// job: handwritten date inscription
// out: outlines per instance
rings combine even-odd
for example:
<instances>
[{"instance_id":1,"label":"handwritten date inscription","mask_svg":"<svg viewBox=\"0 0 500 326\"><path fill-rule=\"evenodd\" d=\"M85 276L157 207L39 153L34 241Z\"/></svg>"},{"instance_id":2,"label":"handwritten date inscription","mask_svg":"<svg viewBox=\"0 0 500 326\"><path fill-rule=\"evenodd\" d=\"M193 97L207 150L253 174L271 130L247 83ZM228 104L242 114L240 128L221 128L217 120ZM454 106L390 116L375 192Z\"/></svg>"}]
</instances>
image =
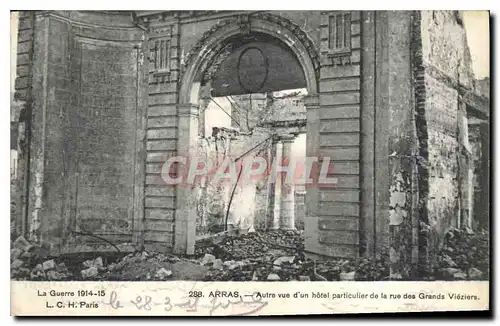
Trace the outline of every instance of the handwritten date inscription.
<instances>
[{"instance_id":1,"label":"handwritten date inscription","mask_svg":"<svg viewBox=\"0 0 500 326\"><path fill-rule=\"evenodd\" d=\"M216 291L212 291L205 297L202 291L191 290L185 295L178 297L169 293L169 291L161 291L158 289L149 293L143 293L137 294L131 297L119 294L117 291L111 291L109 295L101 302L112 309L128 311L133 310L169 315L184 315L188 314L199 315L227 315L240 316L253 314L259 311L268 304L258 292L248 294L244 294L236 292ZM164 296L160 292L166 293Z\"/></svg>"}]
</instances>

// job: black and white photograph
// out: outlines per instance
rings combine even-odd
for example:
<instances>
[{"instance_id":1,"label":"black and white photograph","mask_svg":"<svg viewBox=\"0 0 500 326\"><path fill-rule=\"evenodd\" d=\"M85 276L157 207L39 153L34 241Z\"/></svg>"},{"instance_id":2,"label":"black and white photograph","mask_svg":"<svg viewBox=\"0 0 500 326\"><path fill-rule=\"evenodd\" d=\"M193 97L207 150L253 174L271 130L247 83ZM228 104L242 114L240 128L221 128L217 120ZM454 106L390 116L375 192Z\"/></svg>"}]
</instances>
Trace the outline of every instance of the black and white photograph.
<instances>
[{"instance_id":1,"label":"black and white photograph","mask_svg":"<svg viewBox=\"0 0 500 326\"><path fill-rule=\"evenodd\" d=\"M490 280L490 24L489 11L422 10L279 10L122 10L11 10L10 171L10 280L35 285L39 282L220 282L229 290L233 282L267 282L271 290L276 282L469 282Z\"/></svg>"}]
</instances>

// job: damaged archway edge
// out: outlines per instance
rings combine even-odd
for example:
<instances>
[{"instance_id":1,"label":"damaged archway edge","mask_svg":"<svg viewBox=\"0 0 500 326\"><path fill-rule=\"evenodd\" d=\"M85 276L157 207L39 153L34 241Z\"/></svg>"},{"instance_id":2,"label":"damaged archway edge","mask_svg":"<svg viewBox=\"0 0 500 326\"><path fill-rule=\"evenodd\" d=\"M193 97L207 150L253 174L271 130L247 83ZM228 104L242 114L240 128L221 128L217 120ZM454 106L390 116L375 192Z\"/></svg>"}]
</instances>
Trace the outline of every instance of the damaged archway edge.
<instances>
[{"instance_id":1,"label":"damaged archway edge","mask_svg":"<svg viewBox=\"0 0 500 326\"><path fill-rule=\"evenodd\" d=\"M178 155L188 155L191 150L195 148L198 129L198 107L201 79L203 75L203 69L210 57L211 51L228 39L242 34L242 28L236 23L230 23L223 21L206 37L202 38L188 55L182 75L178 106L178 122L179 132L177 145ZM318 80L317 76L319 65L317 61L318 56L314 49L312 42L299 27L292 24L279 24L284 18L272 15L265 15L261 17L250 17L251 31L269 35L278 39L285 43L296 57L302 67L306 81L308 97L305 102L308 109L319 107L318 92ZM192 189L180 187L177 192L174 245L174 253L193 255L196 236L196 211L194 203L195 198ZM309 140L317 139L313 135L309 135L309 131L314 129L308 127L308 152L310 151ZM293 31L284 26L292 26ZM297 33L301 33L301 37L297 37ZM301 39L305 40L306 45Z\"/></svg>"}]
</instances>

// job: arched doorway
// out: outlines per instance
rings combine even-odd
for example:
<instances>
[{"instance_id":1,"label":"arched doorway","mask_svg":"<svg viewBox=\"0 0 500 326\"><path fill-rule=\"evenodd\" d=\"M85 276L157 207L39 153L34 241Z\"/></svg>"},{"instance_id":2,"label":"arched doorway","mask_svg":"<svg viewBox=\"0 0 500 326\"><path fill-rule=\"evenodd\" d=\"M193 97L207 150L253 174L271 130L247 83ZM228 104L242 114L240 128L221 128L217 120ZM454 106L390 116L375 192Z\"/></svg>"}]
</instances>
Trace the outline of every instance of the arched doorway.
<instances>
[{"instance_id":1,"label":"arched doorway","mask_svg":"<svg viewBox=\"0 0 500 326\"><path fill-rule=\"evenodd\" d=\"M185 57L180 89L178 111L179 118L178 125L180 129L177 146L179 155L191 155L196 152L199 127L200 104L205 100L216 96L227 96L258 93L264 93L303 88L307 90L307 95L303 100L308 113L304 123L307 140L307 155L314 153L317 135L309 130L318 130L314 126L317 120L315 110L319 106L317 93L318 89L317 75L319 67L318 56L312 42L300 28L286 19L269 14L247 14L234 21L223 21L208 31ZM192 187L177 187L174 250L179 253L193 254L196 235L196 222L197 216L195 192ZM307 215L313 214L315 196L313 191L306 198Z\"/></svg>"}]
</instances>

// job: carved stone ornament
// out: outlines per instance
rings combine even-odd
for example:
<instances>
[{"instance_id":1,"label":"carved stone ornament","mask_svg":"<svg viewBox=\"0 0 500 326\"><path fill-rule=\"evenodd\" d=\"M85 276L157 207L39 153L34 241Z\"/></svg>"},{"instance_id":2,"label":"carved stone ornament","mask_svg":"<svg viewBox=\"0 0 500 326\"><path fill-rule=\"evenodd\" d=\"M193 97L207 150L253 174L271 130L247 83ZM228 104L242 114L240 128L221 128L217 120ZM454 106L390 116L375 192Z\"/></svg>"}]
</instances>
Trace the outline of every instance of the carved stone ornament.
<instances>
[{"instance_id":1,"label":"carved stone ornament","mask_svg":"<svg viewBox=\"0 0 500 326\"><path fill-rule=\"evenodd\" d=\"M188 67L199 54L200 51L211 35L228 25L233 24L237 24L243 27L242 31L248 31L251 25L252 20L256 19L270 22L276 24L292 33L305 47L311 59L314 66L315 72L318 78L320 65L319 58L316 48L313 42L300 27L286 18L268 13L257 12L246 16L248 17L248 24L243 16L222 20L206 31L195 45L186 55L182 66L184 71ZM217 53L224 47L224 43L222 42L209 52L215 53L208 58L207 58L206 62L210 62Z\"/></svg>"}]
</instances>

